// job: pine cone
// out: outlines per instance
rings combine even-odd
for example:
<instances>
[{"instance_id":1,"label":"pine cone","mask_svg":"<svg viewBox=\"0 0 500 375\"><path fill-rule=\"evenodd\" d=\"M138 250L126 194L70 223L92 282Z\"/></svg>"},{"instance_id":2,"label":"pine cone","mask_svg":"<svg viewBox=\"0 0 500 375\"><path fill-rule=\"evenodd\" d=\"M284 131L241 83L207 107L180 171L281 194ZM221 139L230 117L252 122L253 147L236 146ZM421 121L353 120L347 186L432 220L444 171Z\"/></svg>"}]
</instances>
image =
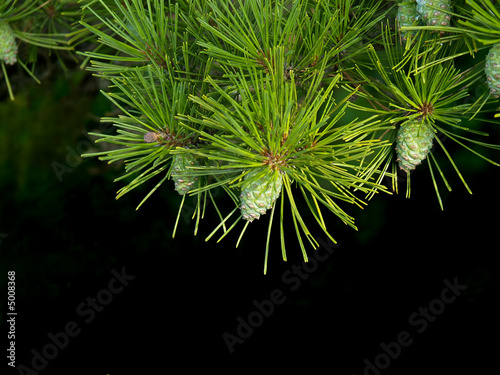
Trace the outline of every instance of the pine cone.
<instances>
[{"instance_id":1,"label":"pine cone","mask_svg":"<svg viewBox=\"0 0 500 375\"><path fill-rule=\"evenodd\" d=\"M259 219L261 215L265 214L267 209L271 209L275 201L280 195L282 184L282 176L280 173L276 179L274 174L268 174L254 181L254 177L262 171L260 169L256 169L245 176L240 197L241 199L241 205L240 207L243 219L251 222L255 219Z\"/></svg>"},{"instance_id":2,"label":"pine cone","mask_svg":"<svg viewBox=\"0 0 500 375\"><path fill-rule=\"evenodd\" d=\"M17 53L18 49L13 31L9 24L0 22L0 60L3 60L6 64L11 65L15 64L17 61Z\"/></svg>"},{"instance_id":3,"label":"pine cone","mask_svg":"<svg viewBox=\"0 0 500 375\"><path fill-rule=\"evenodd\" d=\"M415 0L411 1L406 1L398 4L398 10L396 18L399 25L399 27L413 26L419 18L419 14L417 11L417 6ZM416 31L405 31L401 33L402 37L405 42L410 35L415 35Z\"/></svg>"},{"instance_id":4,"label":"pine cone","mask_svg":"<svg viewBox=\"0 0 500 375\"><path fill-rule=\"evenodd\" d=\"M450 24L451 14L447 12L451 11L451 0L417 0L417 12L421 15L423 22L429 26L449 26Z\"/></svg>"},{"instance_id":5,"label":"pine cone","mask_svg":"<svg viewBox=\"0 0 500 375\"><path fill-rule=\"evenodd\" d=\"M496 98L500 97L500 43L498 43L493 45L490 49L486 58L485 72L486 74L487 80L492 96Z\"/></svg>"},{"instance_id":6,"label":"pine cone","mask_svg":"<svg viewBox=\"0 0 500 375\"><path fill-rule=\"evenodd\" d=\"M199 183L199 177L191 175L192 170L191 170L186 167L191 166L195 166L200 165L195 155L188 153L183 153L181 154L176 154L173 156L172 167L172 178L174 181L175 189L180 195L184 195L190 191L198 187Z\"/></svg>"},{"instance_id":7,"label":"pine cone","mask_svg":"<svg viewBox=\"0 0 500 375\"><path fill-rule=\"evenodd\" d=\"M432 148L434 135L429 125L424 122L413 120L403 124L398 131L396 139L396 147L397 161L401 169L407 172L412 170L424 160L431 149Z\"/></svg>"}]
</instances>

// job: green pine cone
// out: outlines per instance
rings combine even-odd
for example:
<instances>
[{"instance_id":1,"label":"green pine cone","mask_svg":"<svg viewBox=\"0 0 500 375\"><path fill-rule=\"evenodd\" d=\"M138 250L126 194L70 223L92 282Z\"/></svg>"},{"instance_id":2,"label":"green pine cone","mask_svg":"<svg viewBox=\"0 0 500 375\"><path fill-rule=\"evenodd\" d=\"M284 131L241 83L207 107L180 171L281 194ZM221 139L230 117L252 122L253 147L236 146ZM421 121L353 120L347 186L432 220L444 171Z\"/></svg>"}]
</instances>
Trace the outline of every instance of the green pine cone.
<instances>
[{"instance_id":1,"label":"green pine cone","mask_svg":"<svg viewBox=\"0 0 500 375\"><path fill-rule=\"evenodd\" d=\"M492 46L489 51L486 57L485 71L491 95L496 98L500 98L500 42Z\"/></svg>"},{"instance_id":2,"label":"green pine cone","mask_svg":"<svg viewBox=\"0 0 500 375\"><path fill-rule=\"evenodd\" d=\"M266 175L254 181L254 177L262 171L260 169L256 169L245 176L240 197L241 201L241 205L240 208L243 219L251 222L255 219L259 219L261 215L265 214L267 209L271 209L275 201L280 195L282 184L282 176L279 172L276 180L274 174Z\"/></svg>"},{"instance_id":3,"label":"green pine cone","mask_svg":"<svg viewBox=\"0 0 500 375\"><path fill-rule=\"evenodd\" d=\"M0 22L0 60L3 60L6 64L11 65L15 64L17 61L17 53L18 49L14 34L12 28L6 23Z\"/></svg>"},{"instance_id":4,"label":"green pine cone","mask_svg":"<svg viewBox=\"0 0 500 375\"><path fill-rule=\"evenodd\" d=\"M403 124L398 131L396 138L396 147L397 161L401 169L407 172L412 170L424 160L431 149L432 148L434 135L429 125L424 122L413 120Z\"/></svg>"},{"instance_id":5,"label":"green pine cone","mask_svg":"<svg viewBox=\"0 0 500 375\"><path fill-rule=\"evenodd\" d=\"M190 170L186 167L191 166L195 166L200 165L195 155L188 153L183 153L181 154L176 154L173 156L172 167L172 173L171 175L175 185L175 190L181 195L185 195L190 191L198 187L199 183L199 177L190 175Z\"/></svg>"},{"instance_id":6,"label":"green pine cone","mask_svg":"<svg viewBox=\"0 0 500 375\"><path fill-rule=\"evenodd\" d=\"M450 26L451 13L447 13L451 11L451 0L417 0L417 11L421 16L424 23L429 26Z\"/></svg>"},{"instance_id":7,"label":"green pine cone","mask_svg":"<svg viewBox=\"0 0 500 375\"><path fill-rule=\"evenodd\" d=\"M396 18L400 28L401 27L413 26L419 18L419 14L417 11L417 6L415 0L411 1L412 0L403 2L398 4L398 10ZM401 32L403 40L407 40L410 35L414 35L417 33L414 31L404 31L406 32Z\"/></svg>"}]
</instances>

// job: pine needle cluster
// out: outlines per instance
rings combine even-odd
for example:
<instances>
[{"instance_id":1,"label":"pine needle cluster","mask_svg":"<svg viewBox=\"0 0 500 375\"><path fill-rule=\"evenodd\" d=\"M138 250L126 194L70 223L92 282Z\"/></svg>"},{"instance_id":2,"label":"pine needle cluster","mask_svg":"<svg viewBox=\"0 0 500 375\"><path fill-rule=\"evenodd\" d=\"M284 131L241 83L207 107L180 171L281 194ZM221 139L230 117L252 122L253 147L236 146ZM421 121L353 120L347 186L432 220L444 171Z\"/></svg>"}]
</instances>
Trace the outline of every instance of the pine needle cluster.
<instances>
[{"instance_id":1,"label":"pine needle cluster","mask_svg":"<svg viewBox=\"0 0 500 375\"><path fill-rule=\"evenodd\" d=\"M72 53L74 49L70 42L70 36L81 17L81 9L77 1L55 0L3 0L0 4L0 64L2 68L3 79L6 84L11 100L14 100L14 94L9 80L7 67L17 64L21 66L23 70L37 82L40 83L35 71L40 49L47 50L55 54L61 66L65 69L65 61L60 57L60 52Z\"/></svg>"},{"instance_id":2,"label":"pine needle cluster","mask_svg":"<svg viewBox=\"0 0 500 375\"><path fill-rule=\"evenodd\" d=\"M12 54L19 41L52 48L74 48L87 71L110 82L109 90L103 93L119 110L121 115L103 118L101 122L114 124L113 134L95 133L97 141L115 145L113 149L85 155L111 163L124 160L125 173L116 181L122 184L117 199L144 184L151 187L139 203L137 209L159 188L167 188L182 197L174 230L174 236L186 197L195 197L195 235L207 209L214 209L220 221L206 239L216 236L219 241L240 227L239 243L250 225L267 225L264 269L266 273L272 234L279 235L283 260L287 260L287 240L299 243L305 262L308 258L306 245L318 248L311 224L335 242L331 232L330 215L357 230L351 208L364 207L376 194L398 192L398 178L405 177L407 198L411 190L410 174L428 168L439 204L443 207L441 185L451 191L451 183L441 163L447 160L466 188L470 190L450 147L451 142L498 166L482 149L498 150L500 145L485 140L488 134L475 125L495 126L494 110L500 91L500 57L492 48L485 57L486 49L500 41L500 10L491 0L440 1L318 0L107 0L84 0L73 10L74 2L26 1L16 8L11 0L0 8L0 32L8 36L0 53L2 68L14 62ZM49 2L54 7L69 7L62 27L42 22L30 37L14 26L18 21L47 8ZM225 213L218 203L232 202L232 209ZM293 224L294 237L284 231L288 220ZM225 196L215 196L214 189L223 189Z\"/></svg>"}]
</instances>

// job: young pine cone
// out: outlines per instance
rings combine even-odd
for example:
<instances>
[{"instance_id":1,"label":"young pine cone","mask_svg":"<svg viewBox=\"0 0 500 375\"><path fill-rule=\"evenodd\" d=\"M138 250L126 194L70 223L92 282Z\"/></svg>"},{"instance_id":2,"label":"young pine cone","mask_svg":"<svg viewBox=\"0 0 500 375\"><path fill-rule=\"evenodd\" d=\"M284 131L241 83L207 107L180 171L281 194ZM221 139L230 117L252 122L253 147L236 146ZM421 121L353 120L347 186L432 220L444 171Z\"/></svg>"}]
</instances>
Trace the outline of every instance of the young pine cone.
<instances>
[{"instance_id":1,"label":"young pine cone","mask_svg":"<svg viewBox=\"0 0 500 375\"><path fill-rule=\"evenodd\" d=\"M413 120L403 124L398 131L396 138L396 147L397 161L401 169L407 172L414 169L424 160L431 149L433 144L434 133L429 125L424 121Z\"/></svg>"},{"instance_id":2,"label":"young pine cone","mask_svg":"<svg viewBox=\"0 0 500 375\"><path fill-rule=\"evenodd\" d=\"M262 171L260 169L256 169L245 176L240 197L241 201L240 209L243 219L251 222L255 219L259 219L261 215L265 214L267 209L271 209L275 201L279 197L282 186L282 176L279 172L276 179L274 174L267 174L253 182L253 178Z\"/></svg>"}]
</instances>

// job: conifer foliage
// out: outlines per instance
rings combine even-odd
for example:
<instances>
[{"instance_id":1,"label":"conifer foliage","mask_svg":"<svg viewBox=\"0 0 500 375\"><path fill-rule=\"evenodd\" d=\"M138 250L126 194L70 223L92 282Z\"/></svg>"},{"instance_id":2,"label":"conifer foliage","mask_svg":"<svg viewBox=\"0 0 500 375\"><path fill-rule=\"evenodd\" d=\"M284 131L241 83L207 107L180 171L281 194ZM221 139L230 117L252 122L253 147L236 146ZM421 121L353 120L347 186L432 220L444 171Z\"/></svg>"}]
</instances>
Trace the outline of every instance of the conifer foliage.
<instances>
[{"instance_id":1,"label":"conifer foliage","mask_svg":"<svg viewBox=\"0 0 500 375\"><path fill-rule=\"evenodd\" d=\"M74 48L70 43L70 38L74 25L81 16L80 6L77 1L51 0L47 1L37 0L1 0L0 5L0 64L2 68L3 80L8 88L10 99L14 100L14 93L11 87L6 66L19 64L29 76L39 83L41 83L33 72L38 59L38 49L44 49L49 50L59 57L59 52L64 51L71 54ZM64 66L63 59L59 58L59 63ZM21 59L18 53L22 52Z\"/></svg>"},{"instance_id":2,"label":"conifer foliage","mask_svg":"<svg viewBox=\"0 0 500 375\"><path fill-rule=\"evenodd\" d=\"M158 189L169 189L181 199L174 235L186 197L194 197L195 235L207 209L212 209L220 220L206 237L220 240L240 227L239 243L250 226L267 225L264 269L266 273L271 237L278 236L284 261L288 240L298 243L307 262L307 245L318 248L313 226L333 241L334 218L357 230L352 212L368 204L373 197L397 192L401 173L406 175L406 197L410 197L412 179L429 172L440 207L442 187L452 190L446 174L454 171L467 190L471 191L449 147L452 143L491 163L489 152L499 150L498 140L487 141L487 127L498 126L493 116L500 93L500 13L498 4L489 0L406 0L401 2L376 0L232 0L147 0L19 1L7 0L0 8L0 65L12 99L7 71L19 63L35 78L26 64L35 62L36 51L28 55L19 53L27 46L69 52L88 72L109 82L109 89L102 92L121 114L102 118L101 122L113 124L114 133L94 133L98 142L110 145L106 150L83 155L111 163L123 161L125 174L118 178L118 198L140 186L149 186L147 195L139 201L137 209ZM284 222L291 224L295 234L290 236ZM225 212L228 201L232 208ZM222 189L223 195L213 193Z\"/></svg>"}]
</instances>

